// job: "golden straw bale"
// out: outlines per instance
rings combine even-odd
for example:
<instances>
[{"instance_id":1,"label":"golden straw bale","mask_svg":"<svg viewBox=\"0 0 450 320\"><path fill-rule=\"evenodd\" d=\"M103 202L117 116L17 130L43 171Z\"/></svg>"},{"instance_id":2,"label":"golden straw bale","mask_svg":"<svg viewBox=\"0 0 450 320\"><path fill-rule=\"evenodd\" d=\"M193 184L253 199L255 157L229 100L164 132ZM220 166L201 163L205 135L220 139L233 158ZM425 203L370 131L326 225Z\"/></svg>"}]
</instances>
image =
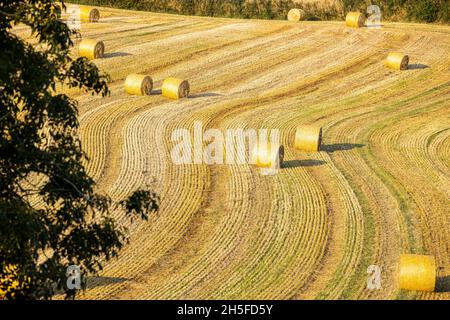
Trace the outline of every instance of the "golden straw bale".
<instances>
[{"instance_id":1,"label":"golden straw bale","mask_svg":"<svg viewBox=\"0 0 450 320\"><path fill-rule=\"evenodd\" d=\"M294 8L289 11L287 17L288 21L297 22L301 20L304 20L305 16L305 12L301 9Z\"/></svg>"},{"instance_id":2,"label":"golden straw bale","mask_svg":"<svg viewBox=\"0 0 450 320\"><path fill-rule=\"evenodd\" d=\"M266 143L267 144L258 144L253 147L250 158L251 163L258 167L265 168L278 169L282 167L284 160L284 146L282 145Z\"/></svg>"},{"instance_id":3,"label":"golden straw bale","mask_svg":"<svg viewBox=\"0 0 450 320\"><path fill-rule=\"evenodd\" d=\"M84 6L80 6L80 21L85 22L98 22L100 18L100 13L98 9Z\"/></svg>"},{"instance_id":4,"label":"golden straw bale","mask_svg":"<svg viewBox=\"0 0 450 320\"><path fill-rule=\"evenodd\" d=\"M307 151L320 151L322 140L322 127L304 125L299 127L298 127L296 132L295 139L295 148L300 150Z\"/></svg>"},{"instance_id":5,"label":"golden straw bale","mask_svg":"<svg viewBox=\"0 0 450 320\"><path fill-rule=\"evenodd\" d=\"M420 255L412 255L408 254L406 255L401 255L399 266L399 285L400 289L418 291L432 292L435 290L437 273L436 270L436 264L434 256Z\"/></svg>"},{"instance_id":6,"label":"golden straw bale","mask_svg":"<svg viewBox=\"0 0 450 320\"><path fill-rule=\"evenodd\" d=\"M151 94L153 87L153 81L151 77L147 75L135 74L131 74L127 76L125 83L125 90L128 94L135 95L151 95Z\"/></svg>"},{"instance_id":7,"label":"golden straw bale","mask_svg":"<svg viewBox=\"0 0 450 320\"><path fill-rule=\"evenodd\" d=\"M170 77L170 78L165 79L162 86L162 95L168 98L173 99L179 99L184 98L189 96L190 88L188 81Z\"/></svg>"},{"instance_id":8,"label":"golden straw bale","mask_svg":"<svg viewBox=\"0 0 450 320\"><path fill-rule=\"evenodd\" d=\"M85 57L91 60L103 57L105 49L104 43L102 41L98 41L93 39L83 39L79 45L79 56L81 57Z\"/></svg>"},{"instance_id":9,"label":"golden straw bale","mask_svg":"<svg viewBox=\"0 0 450 320\"><path fill-rule=\"evenodd\" d=\"M409 60L409 56L404 54L395 52L396 53L389 53L385 63L386 66L392 69L399 70L407 70L408 68Z\"/></svg>"},{"instance_id":10,"label":"golden straw bale","mask_svg":"<svg viewBox=\"0 0 450 320\"><path fill-rule=\"evenodd\" d=\"M364 15L359 12L349 12L346 17L346 24L348 27L359 28L363 27L365 23L365 19Z\"/></svg>"}]
</instances>

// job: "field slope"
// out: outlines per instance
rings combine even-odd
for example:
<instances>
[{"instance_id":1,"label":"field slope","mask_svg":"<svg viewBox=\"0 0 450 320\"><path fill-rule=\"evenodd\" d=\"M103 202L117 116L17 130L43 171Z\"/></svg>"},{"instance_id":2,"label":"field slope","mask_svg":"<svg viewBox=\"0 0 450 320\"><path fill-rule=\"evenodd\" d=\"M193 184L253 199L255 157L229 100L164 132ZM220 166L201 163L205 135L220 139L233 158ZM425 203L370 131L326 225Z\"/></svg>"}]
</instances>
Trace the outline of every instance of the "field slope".
<instances>
[{"instance_id":1,"label":"field slope","mask_svg":"<svg viewBox=\"0 0 450 320\"><path fill-rule=\"evenodd\" d=\"M119 201L138 187L151 187L162 196L161 211L148 221L130 224L131 241L118 259L109 263L100 277L90 279L90 289L81 297L88 299L202 299L207 298L232 299L371 299L388 298L450 299L450 293L419 294L400 292L394 276L400 253L422 253L436 255L442 277L450 274L450 27L437 25L387 24L381 29L349 29L339 22L290 23L282 21L237 20L179 16L103 9L101 23L82 25L82 37L104 40L107 57L93 61L111 76L111 96L104 99L76 92L70 92L79 99L82 143L91 160L87 165L90 174L98 181L98 188ZM192 129L194 121L202 121L205 128L279 128L286 148L286 166L277 176L266 177L250 166L173 165L170 156L172 131L178 128ZM170 101L157 94L147 97L131 97L124 92L124 80L129 73L151 74L158 90L164 77L175 76L191 80L192 96L189 100ZM317 153L305 153L292 148L296 126L301 124L317 124L324 128L324 151ZM412 69L403 72L389 71L382 63L389 51L403 51L411 55ZM366 290L367 269L371 264L382 267L382 290Z\"/></svg>"}]
</instances>

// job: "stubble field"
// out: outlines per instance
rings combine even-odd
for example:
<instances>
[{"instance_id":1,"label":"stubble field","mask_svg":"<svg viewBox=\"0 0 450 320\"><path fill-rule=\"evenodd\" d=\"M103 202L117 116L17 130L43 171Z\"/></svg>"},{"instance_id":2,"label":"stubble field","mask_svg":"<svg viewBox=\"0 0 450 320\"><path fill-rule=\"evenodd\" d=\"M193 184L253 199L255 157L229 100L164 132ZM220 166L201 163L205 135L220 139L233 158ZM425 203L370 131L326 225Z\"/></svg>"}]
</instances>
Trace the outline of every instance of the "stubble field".
<instances>
[{"instance_id":1,"label":"stubble field","mask_svg":"<svg viewBox=\"0 0 450 320\"><path fill-rule=\"evenodd\" d=\"M138 188L149 187L158 192L162 199L160 211L146 222L130 224L131 240L117 260L109 262L100 277L90 278L89 289L80 298L93 299L392 299L398 298L449 299L450 293L418 294L398 291L396 272L399 255L403 253L431 254L436 257L441 277L450 275L450 26L387 23L380 29L348 29L343 22L302 22L243 20L179 16L108 9L101 8L101 22L81 25L82 37L105 41L106 56L93 62L103 71L111 75L111 95L104 99L74 91L69 93L79 100L82 143L91 160L85 164L101 190L119 201ZM192 129L194 121L201 121L206 129L279 129L286 152L284 168L276 176L264 176L250 165L175 165L170 156L172 131L181 128ZM324 131L323 150L317 153L302 152L293 148L296 127L302 124L321 125ZM155 82L155 95L142 97L130 96L124 92L124 80L129 73L150 74ZM169 76L190 79L192 97L176 101L167 99L158 94L163 79ZM402 51L411 56L411 69L402 72L386 69L384 60L390 51ZM371 264L382 267L382 290L366 290L367 269ZM118 213L114 213L118 221L127 221Z\"/></svg>"}]
</instances>

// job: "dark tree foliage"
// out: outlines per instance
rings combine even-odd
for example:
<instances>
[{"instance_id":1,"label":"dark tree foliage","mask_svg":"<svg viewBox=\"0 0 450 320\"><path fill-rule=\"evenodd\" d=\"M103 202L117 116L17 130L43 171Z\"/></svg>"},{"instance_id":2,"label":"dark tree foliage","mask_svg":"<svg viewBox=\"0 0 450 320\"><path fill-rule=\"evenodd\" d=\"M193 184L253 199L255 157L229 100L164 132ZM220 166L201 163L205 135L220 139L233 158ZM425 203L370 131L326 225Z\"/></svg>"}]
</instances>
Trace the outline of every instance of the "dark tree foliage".
<instances>
[{"instance_id":1,"label":"dark tree foliage","mask_svg":"<svg viewBox=\"0 0 450 320\"><path fill-rule=\"evenodd\" d=\"M19 1L0 1L0 242L0 299L47 299L53 296L57 287L64 288L67 266L78 265L84 274L101 271L104 262L116 256L127 240L127 230L119 225L110 214L112 210L124 210L130 218L147 219L149 214L158 209L158 197L152 192L140 190L124 201L115 204L109 197L94 192L94 182L88 175L83 164L87 159L77 135L78 122L76 101L57 91L57 85L79 89L104 96L108 94L107 76L101 74L95 65L82 58L72 59L69 54L73 39L78 36L77 31L70 30L66 24L58 20L58 8L53 0L23 0ZM15 35L13 27L20 24L28 26L39 45L31 45ZM73 296L75 292L66 289L66 293Z\"/></svg>"},{"instance_id":2,"label":"dark tree foliage","mask_svg":"<svg viewBox=\"0 0 450 320\"><path fill-rule=\"evenodd\" d=\"M364 11L367 6L371 4L378 5L382 12L383 17L388 19L424 22L450 22L450 17L448 13L448 9L450 5L450 0L370 0L366 1L362 0L343 0L346 11L357 9Z\"/></svg>"},{"instance_id":3,"label":"dark tree foliage","mask_svg":"<svg viewBox=\"0 0 450 320\"><path fill-rule=\"evenodd\" d=\"M417 1L413 3L409 2L408 13L410 18L417 21L432 22L436 21L439 16L439 1L427 0L420 0L422 1Z\"/></svg>"},{"instance_id":4,"label":"dark tree foliage","mask_svg":"<svg viewBox=\"0 0 450 320\"><path fill-rule=\"evenodd\" d=\"M295 4L293 0L72 0L73 3L87 4L120 8L174 13L190 15L215 16L220 17L254 18L271 19L285 19L288 11L292 8L297 7L307 9L310 13L310 17L315 19L331 17L339 17L343 14L334 10L327 12L320 6L316 6L308 4Z\"/></svg>"},{"instance_id":5,"label":"dark tree foliage","mask_svg":"<svg viewBox=\"0 0 450 320\"><path fill-rule=\"evenodd\" d=\"M71 2L112 7L160 12L167 12L191 15L222 16L229 17L275 19L285 19L289 9L296 7L306 10L308 20L318 20L343 19L347 11L354 10L365 11L370 4L379 5L384 19L401 20L409 20L421 22L450 22L450 0L342 0L344 11L331 8L324 8L320 5L289 0L75 0Z\"/></svg>"}]
</instances>

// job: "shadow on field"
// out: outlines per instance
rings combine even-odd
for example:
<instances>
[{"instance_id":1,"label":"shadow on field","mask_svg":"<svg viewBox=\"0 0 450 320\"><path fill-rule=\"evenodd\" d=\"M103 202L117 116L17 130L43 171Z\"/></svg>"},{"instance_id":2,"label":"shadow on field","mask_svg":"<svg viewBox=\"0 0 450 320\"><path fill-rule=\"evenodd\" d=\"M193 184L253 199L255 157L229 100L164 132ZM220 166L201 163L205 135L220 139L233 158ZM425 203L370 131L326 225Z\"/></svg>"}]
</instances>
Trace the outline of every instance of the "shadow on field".
<instances>
[{"instance_id":1,"label":"shadow on field","mask_svg":"<svg viewBox=\"0 0 450 320\"><path fill-rule=\"evenodd\" d=\"M87 288L91 289L92 288L114 284L122 283L127 281L130 280L126 278L112 277L87 277Z\"/></svg>"},{"instance_id":2,"label":"shadow on field","mask_svg":"<svg viewBox=\"0 0 450 320\"><path fill-rule=\"evenodd\" d=\"M103 57L105 58L109 58L120 57L128 56L132 55L132 54L124 52L113 52L109 53L105 53Z\"/></svg>"},{"instance_id":3,"label":"shadow on field","mask_svg":"<svg viewBox=\"0 0 450 320\"><path fill-rule=\"evenodd\" d=\"M408 70L412 70L423 69L429 68L429 66L428 65L420 64L411 64L409 65L408 66Z\"/></svg>"},{"instance_id":4,"label":"shadow on field","mask_svg":"<svg viewBox=\"0 0 450 320\"><path fill-rule=\"evenodd\" d=\"M436 283L436 292L444 293L446 292L450 292L450 276L441 276L443 277L438 277Z\"/></svg>"},{"instance_id":5,"label":"shadow on field","mask_svg":"<svg viewBox=\"0 0 450 320\"><path fill-rule=\"evenodd\" d=\"M294 168L301 167L309 167L320 166L326 163L325 161L317 160L291 160L289 161L284 161L282 167L284 169Z\"/></svg>"},{"instance_id":6,"label":"shadow on field","mask_svg":"<svg viewBox=\"0 0 450 320\"><path fill-rule=\"evenodd\" d=\"M370 29L378 29L384 27L384 25L382 24L369 24L371 25L366 25L365 28Z\"/></svg>"},{"instance_id":7,"label":"shadow on field","mask_svg":"<svg viewBox=\"0 0 450 320\"><path fill-rule=\"evenodd\" d=\"M211 97L222 96L222 94L214 93L201 93L197 94L194 94L189 96L189 98L195 99L196 98Z\"/></svg>"},{"instance_id":8,"label":"shadow on field","mask_svg":"<svg viewBox=\"0 0 450 320\"><path fill-rule=\"evenodd\" d=\"M206 97L211 97L222 96L222 94L214 93L201 93L197 94L190 94L188 98L191 99L201 98ZM151 95L160 95L162 94L162 90L160 89L153 89Z\"/></svg>"},{"instance_id":9,"label":"shadow on field","mask_svg":"<svg viewBox=\"0 0 450 320\"><path fill-rule=\"evenodd\" d=\"M355 144L347 143L343 143L341 144L337 144L325 145L321 147L321 151L324 151L330 153L341 151L345 151L352 150L357 148L361 148L365 146L364 144Z\"/></svg>"}]
</instances>

